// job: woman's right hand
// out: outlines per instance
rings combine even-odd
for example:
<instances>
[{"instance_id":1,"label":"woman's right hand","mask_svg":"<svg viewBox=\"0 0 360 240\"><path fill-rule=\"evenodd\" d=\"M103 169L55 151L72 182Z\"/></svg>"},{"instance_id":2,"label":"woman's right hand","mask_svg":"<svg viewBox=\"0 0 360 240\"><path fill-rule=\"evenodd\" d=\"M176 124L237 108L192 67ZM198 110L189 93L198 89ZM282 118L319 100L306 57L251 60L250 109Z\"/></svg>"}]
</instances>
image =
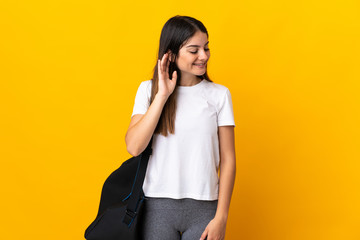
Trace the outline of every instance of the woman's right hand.
<instances>
[{"instance_id":1,"label":"woman's right hand","mask_svg":"<svg viewBox=\"0 0 360 240\"><path fill-rule=\"evenodd\" d=\"M165 53L160 61L160 58L158 61L158 90L157 94L161 96L165 96L167 98L171 95L175 88L177 80L177 73L175 70L172 75L172 79L169 78L169 68L170 62L169 57L169 53Z\"/></svg>"}]
</instances>

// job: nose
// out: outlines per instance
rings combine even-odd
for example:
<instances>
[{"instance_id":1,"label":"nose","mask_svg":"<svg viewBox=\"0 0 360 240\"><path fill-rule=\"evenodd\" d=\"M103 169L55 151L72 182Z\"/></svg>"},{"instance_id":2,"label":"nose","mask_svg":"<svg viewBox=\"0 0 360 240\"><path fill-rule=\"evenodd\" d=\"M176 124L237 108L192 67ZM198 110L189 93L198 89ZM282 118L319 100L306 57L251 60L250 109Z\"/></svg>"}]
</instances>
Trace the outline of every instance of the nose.
<instances>
[{"instance_id":1,"label":"nose","mask_svg":"<svg viewBox=\"0 0 360 240\"><path fill-rule=\"evenodd\" d=\"M201 50L200 52L199 50L199 57L198 55L199 60L206 61L207 61L209 57L206 51L205 50Z\"/></svg>"}]
</instances>

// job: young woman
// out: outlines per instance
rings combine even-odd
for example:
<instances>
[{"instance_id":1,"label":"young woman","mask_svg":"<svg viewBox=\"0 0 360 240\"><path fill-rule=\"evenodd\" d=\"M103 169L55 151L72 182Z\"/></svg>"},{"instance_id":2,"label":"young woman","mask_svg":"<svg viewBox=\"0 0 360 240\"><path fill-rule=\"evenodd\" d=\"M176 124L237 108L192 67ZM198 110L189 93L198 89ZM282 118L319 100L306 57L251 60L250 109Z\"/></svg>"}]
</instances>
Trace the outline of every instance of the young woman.
<instances>
[{"instance_id":1,"label":"young woman","mask_svg":"<svg viewBox=\"0 0 360 240\"><path fill-rule=\"evenodd\" d=\"M131 121L125 139L128 152L135 157L145 150L153 135L152 149L143 186L144 193L146 198L145 207L144 240L187 240L202 239L213 240L224 239L229 208L235 177L234 117L230 92L225 86L212 82L209 78L207 72L207 65L210 55L208 33L204 25L199 21L190 17L177 15L166 22L161 32L158 59L152 79L141 82L136 95Z\"/></svg>"}]
</instances>

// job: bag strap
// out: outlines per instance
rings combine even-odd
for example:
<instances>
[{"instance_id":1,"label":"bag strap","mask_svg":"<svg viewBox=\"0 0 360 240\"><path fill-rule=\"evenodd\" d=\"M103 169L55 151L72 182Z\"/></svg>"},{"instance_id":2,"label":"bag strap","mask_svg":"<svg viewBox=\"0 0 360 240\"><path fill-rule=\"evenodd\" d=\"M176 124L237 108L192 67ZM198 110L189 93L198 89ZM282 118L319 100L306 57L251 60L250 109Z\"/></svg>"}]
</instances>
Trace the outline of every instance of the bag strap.
<instances>
[{"instance_id":1,"label":"bag strap","mask_svg":"<svg viewBox=\"0 0 360 240\"><path fill-rule=\"evenodd\" d=\"M143 193L142 188L146 172L148 161L152 152L152 145L153 135L146 149L141 153L140 158L140 165L136 174L134 186L133 191L128 201L128 202L125 215L123 221L126 225L127 224L129 228L131 224L134 220L137 214L137 209L140 201L144 200L142 198L141 200Z\"/></svg>"}]
</instances>

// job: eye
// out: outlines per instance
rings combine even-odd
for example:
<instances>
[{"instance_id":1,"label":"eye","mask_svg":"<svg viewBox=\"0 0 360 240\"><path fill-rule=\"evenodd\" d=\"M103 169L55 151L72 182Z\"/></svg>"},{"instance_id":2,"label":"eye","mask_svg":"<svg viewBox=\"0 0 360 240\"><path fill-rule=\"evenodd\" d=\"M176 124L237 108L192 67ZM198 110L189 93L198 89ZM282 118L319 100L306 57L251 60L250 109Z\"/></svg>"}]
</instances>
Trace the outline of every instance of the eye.
<instances>
[{"instance_id":1,"label":"eye","mask_svg":"<svg viewBox=\"0 0 360 240\"><path fill-rule=\"evenodd\" d=\"M205 51L209 51L211 49L208 48L206 49L203 50ZM191 52L189 53L195 54L198 52L196 51L195 52Z\"/></svg>"}]
</instances>

